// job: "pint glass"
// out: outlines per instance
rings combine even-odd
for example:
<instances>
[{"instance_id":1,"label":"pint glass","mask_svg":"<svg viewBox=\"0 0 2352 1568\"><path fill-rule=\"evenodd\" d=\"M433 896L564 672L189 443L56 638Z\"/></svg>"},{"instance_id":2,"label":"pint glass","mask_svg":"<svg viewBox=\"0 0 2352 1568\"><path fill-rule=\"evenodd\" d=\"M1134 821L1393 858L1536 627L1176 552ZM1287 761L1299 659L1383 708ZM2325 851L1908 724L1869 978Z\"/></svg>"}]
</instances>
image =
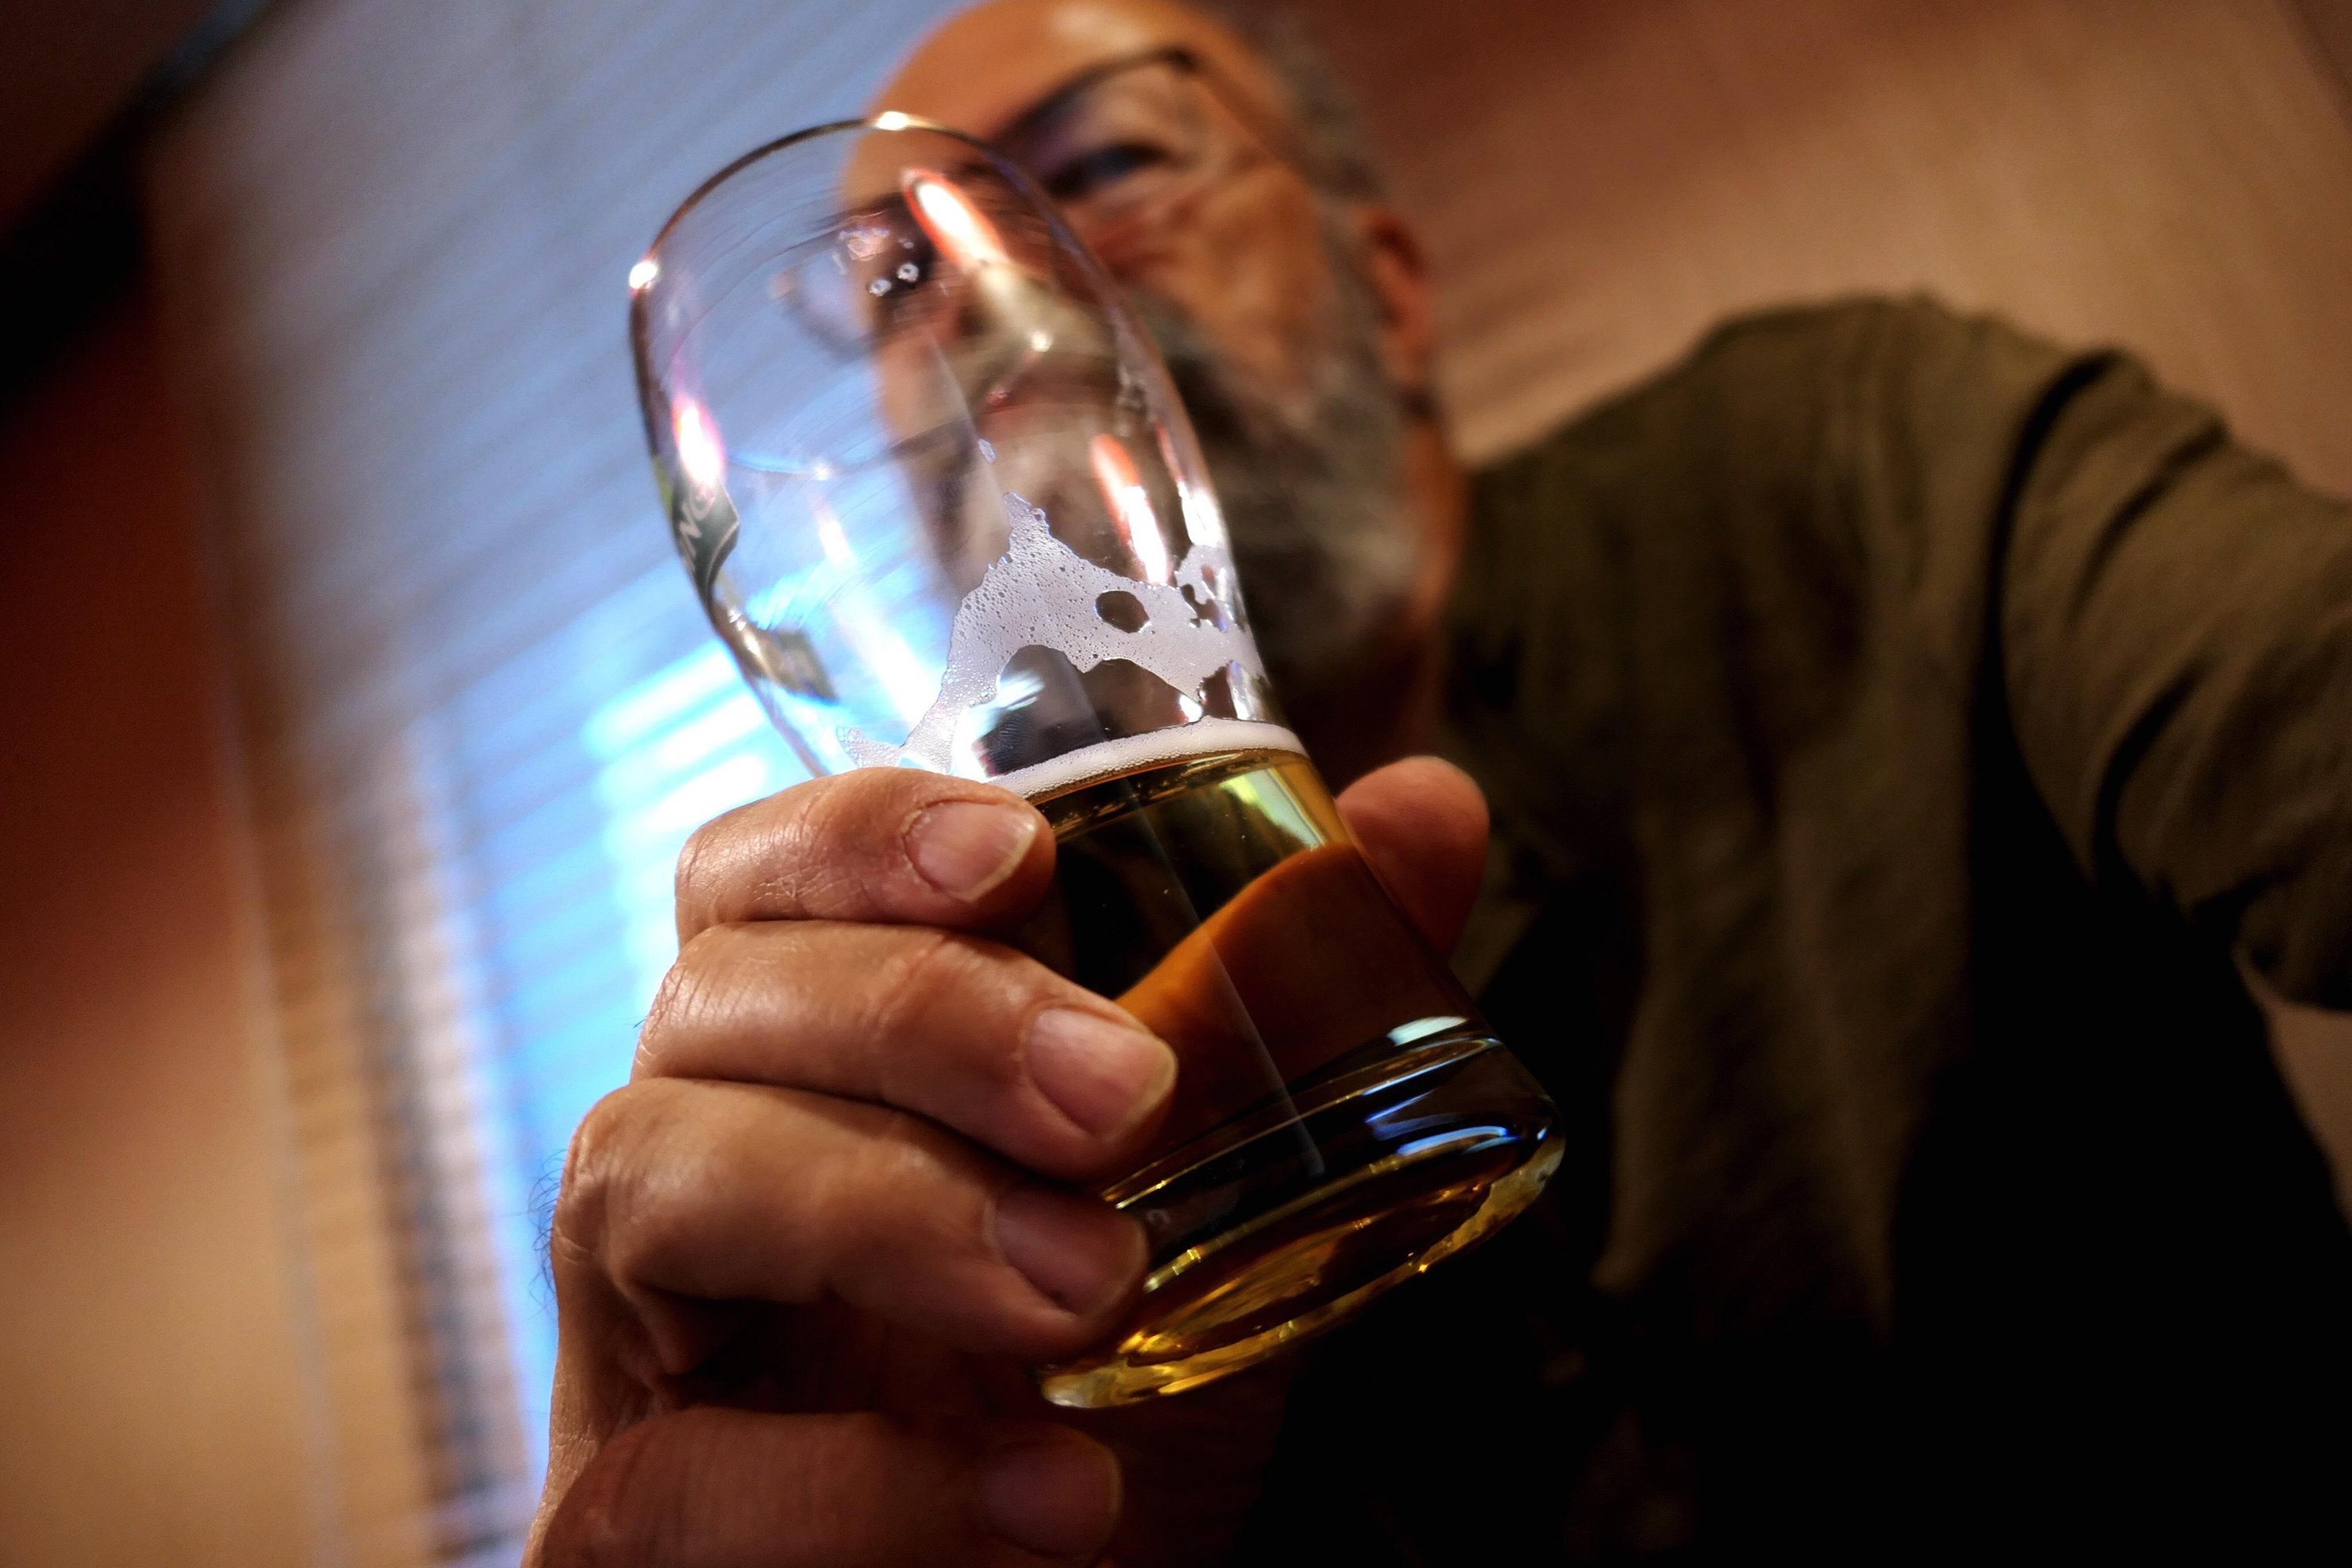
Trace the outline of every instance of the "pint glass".
<instances>
[{"instance_id":1,"label":"pint glass","mask_svg":"<svg viewBox=\"0 0 2352 1568\"><path fill-rule=\"evenodd\" d=\"M805 131L739 159L688 199L631 273L633 347L657 480L692 585L767 712L812 772L908 765L998 784L1034 801L1057 835L1056 889L1014 940L1064 973L1122 1005L1178 1054L1173 1109L1144 1163L1099 1193L1146 1227L1150 1269L1133 1315L1096 1351L1035 1374L1047 1398L1070 1405L1107 1405L1195 1386L1348 1318L1386 1289L1491 1232L1530 1202L1559 1158L1551 1107L1370 874L1277 705L1258 658L1210 478L1163 367L1102 272L1024 174L978 142L899 115Z\"/></svg>"}]
</instances>

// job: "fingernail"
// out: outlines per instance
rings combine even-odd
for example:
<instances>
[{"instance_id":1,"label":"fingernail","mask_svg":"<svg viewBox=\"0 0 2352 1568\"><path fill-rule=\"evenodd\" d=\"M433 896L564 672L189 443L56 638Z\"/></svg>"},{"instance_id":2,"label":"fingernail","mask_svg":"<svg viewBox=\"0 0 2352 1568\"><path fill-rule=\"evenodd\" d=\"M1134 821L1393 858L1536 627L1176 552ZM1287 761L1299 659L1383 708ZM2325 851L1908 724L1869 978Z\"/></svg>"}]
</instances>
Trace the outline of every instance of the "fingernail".
<instances>
[{"instance_id":1,"label":"fingernail","mask_svg":"<svg viewBox=\"0 0 2352 1568\"><path fill-rule=\"evenodd\" d=\"M1101 1140L1117 1140L1159 1105L1177 1077L1174 1054L1160 1040L1139 1028L1077 1009L1055 1007L1040 1014L1031 1025L1024 1055L1032 1081L1072 1121Z\"/></svg>"},{"instance_id":2,"label":"fingernail","mask_svg":"<svg viewBox=\"0 0 2352 1568\"><path fill-rule=\"evenodd\" d=\"M971 801L954 801L934 805L917 815L905 832L908 853L918 872L938 890L967 902L976 900L1005 880L1023 863L1039 824L1034 812Z\"/></svg>"},{"instance_id":3,"label":"fingernail","mask_svg":"<svg viewBox=\"0 0 2352 1568\"><path fill-rule=\"evenodd\" d=\"M985 1461L980 1481L980 1500L986 1527L1009 1544L1048 1557L1090 1558L1106 1545L1118 1517L1122 1487L1118 1463L1108 1450L1089 1441L1064 1439L1031 1443L995 1453Z\"/></svg>"},{"instance_id":4,"label":"fingernail","mask_svg":"<svg viewBox=\"0 0 2352 1568\"><path fill-rule=\"evenodd\" d=\"M995 1240L1001 1255L1039 1291L1076 1316L1091 1317L1122 1298L1140 1273L1146 1258L1141 1226L1097 1201L1041 1187L1021 1187L1004 1194L996 1203L993 1215Z\"/></svg>"}]
</instances>

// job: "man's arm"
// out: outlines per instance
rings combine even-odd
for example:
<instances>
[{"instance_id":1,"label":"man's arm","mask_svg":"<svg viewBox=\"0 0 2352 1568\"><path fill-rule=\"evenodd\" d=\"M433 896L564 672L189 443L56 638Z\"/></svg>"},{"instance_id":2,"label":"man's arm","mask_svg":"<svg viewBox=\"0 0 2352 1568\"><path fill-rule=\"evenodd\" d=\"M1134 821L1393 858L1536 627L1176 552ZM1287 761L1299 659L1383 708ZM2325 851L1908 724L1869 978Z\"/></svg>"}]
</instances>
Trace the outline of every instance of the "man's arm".
<instances>
[{"instance_id":1,"label":"man's arm","mask_svg":"<svg viewBox=\"0 0 2352 1568\"><path fill-rule=\"evenodd\" d=\"M1976 576L1940 554L1985 547L1987 652L2023 763L2084 870L2099 885L2137 889L2237 948L2285 995L2321 1006L2352 1008L2352 507L2300 485L2278 465L2235 444L2212 412L2162 389L2121 355L2065 356L1998 325L1908 305L1883 309L1858 369L1862 449L1856 483L1910 486L1926 575ZM1990 502L1990 532L1952 511Z\"/></svg>"}]
</instances>

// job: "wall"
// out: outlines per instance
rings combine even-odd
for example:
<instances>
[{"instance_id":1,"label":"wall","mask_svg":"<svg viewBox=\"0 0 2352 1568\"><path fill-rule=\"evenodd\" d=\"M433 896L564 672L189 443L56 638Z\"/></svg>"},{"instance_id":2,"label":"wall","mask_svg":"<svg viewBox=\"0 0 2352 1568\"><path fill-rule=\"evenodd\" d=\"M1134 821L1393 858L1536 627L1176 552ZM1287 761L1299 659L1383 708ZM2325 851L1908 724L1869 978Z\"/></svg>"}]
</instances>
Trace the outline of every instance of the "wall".
<instances>
[{"instance_id":1,"label":"wall","mask_svg":"<svg viewBox=\"0 0 2352 1568\"><path fill-rule=\"evenodd\" d=\"M2314 22L2344 23L2346 0L1771 0L1455 1L1307 0L1307 9L1366 96L1400 196L1430 230L1449 353L1445 384L1467 449L1483 456L1535 435L1566 412L1660 365L1728 310L1860 289L1930 289L1965 306L1998 310L2066 341L2119 341L2145 352L2171 381L2218 401L2247 435L2337 489L2352 489L2352 109Z\"/></svg>"},{"instance_id":2,"label":"wall","mask_svg":"<svg viewBox=\"0 0 2352 1568\"><path fill-rule=\"evenodd\" d=\"M0 418L0 731L10 742L0 780L0 994L9 1000L0 1061L0 1344L7 1397L0 1412L0 1563L267 1568L311 1561L313 1466L274 1175L272 1113L249 1023L250 910L240 898L214 627L197 565L194 493L167 405L150 314L127 304Z\"/></svg>"}]
</instances>

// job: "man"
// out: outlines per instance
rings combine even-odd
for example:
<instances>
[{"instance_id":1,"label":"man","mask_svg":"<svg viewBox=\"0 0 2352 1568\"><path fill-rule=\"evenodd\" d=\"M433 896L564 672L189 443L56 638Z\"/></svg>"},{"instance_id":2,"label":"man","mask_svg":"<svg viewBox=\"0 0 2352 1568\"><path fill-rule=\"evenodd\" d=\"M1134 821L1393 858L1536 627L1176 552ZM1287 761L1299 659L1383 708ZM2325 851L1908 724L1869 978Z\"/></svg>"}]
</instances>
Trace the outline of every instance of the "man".
<instances>
[{"instance_id":1,"label":"man","mask_svg":"<svg viewBox=\"0 0 2352 1568\"><path fill-rule=\"evenodd\" d=\"M1483 1007L1562 1104L1571 1156L1531 1215L1299 1358L1180 1397L1075 1420L1039 1404L1019 1370L1099 1336L1137 1279L1140 1236L1077 1190L1139 1147L1171 1089L1172 1058L1109 1005L990 941L1040 895L1054 849L1034 810L981 784L890 769L815 782L729 816L698 836L679 870L680 961L643 1035L636 1081L598 1108L575 1142L552 1243L563 1340L536 1563L1507 1563L1802 1552L1901 1560L2061 1541L2248 1542L2344 1521L2352 1247L2232 958L2294 997L2352 1006L2352 511L2304 490L2117 357L2075 356L1918 304L1864 303L1738 323L1667 375L1484 475L1463 474L1431 413L1428 289L1411 229L1386 207L1318 82L1168 0L1002 0L954 20L908 62L884 100L1001 140L1061 199L1160 334L1204 434L1278 682L1381 877L1479 990Z\"/></svg>"}]
</instances>

